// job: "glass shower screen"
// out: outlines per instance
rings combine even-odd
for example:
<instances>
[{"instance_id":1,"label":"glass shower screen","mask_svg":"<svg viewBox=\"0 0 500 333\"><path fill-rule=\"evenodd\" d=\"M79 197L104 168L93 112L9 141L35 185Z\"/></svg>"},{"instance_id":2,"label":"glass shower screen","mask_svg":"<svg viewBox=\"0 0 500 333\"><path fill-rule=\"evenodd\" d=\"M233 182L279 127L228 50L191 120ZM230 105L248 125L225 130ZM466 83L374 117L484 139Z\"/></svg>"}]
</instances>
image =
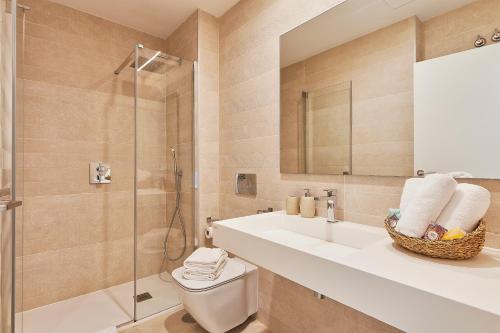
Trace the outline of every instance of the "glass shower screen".
<instances>
[{"instance_id":1,"label":"glass shower screen","mask_svg":"<svg viewBox=\"0 0 500 333\"><path fill-rule=\"evenodd\" d=\"M194 250L194 195L192 178L194 165L193 117L194 105L194 62L142 47L138 47L134 66L136 78L136 208L136 316L137 320L179 304L170 273L176 268L182 265L183 260Z\"/></svg>"}]
</instances>

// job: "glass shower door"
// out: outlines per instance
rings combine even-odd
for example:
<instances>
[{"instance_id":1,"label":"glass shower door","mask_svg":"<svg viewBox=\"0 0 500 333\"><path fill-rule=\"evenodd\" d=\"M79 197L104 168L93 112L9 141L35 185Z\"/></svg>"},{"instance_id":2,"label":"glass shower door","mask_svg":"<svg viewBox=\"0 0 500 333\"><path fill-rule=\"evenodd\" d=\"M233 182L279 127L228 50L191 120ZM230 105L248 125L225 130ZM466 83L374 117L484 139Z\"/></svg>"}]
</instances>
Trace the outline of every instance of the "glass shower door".
<instances>
[{"instance_id":1,"label":"glass shower door","mask_svg":"<svg viewBox=\"0 0 500 333\"><path fill-rule=\"evenodd\" d=\"M139 46L136 52L136 157L136 283L135 287L136 301L136 320L140 319L180 304L170 274L172 270L182 265L183 260L194 250L194 192L193 188L194 150L193 130L194 98L194 66L193 62Z\"/></svg>"},{"instance_id":2,"label":"glass shower door","mask_svg":"<svg viewBox=\"0 0 500 333\"><path fill-rule=\"evenodd\" d=\"M16 116L15 111L16 74L15 65L16 49L15 37L16 31L15 27L16 21L16 1L0 0L0 150L0 163L1 167L0 178L0 332L5 333L14 332L15 320L15 238L16 230L15 226L16 216L15 208L20 206L20 202L15 201L16 196L15 191L15 120ZM17 332L22 331L17 328Z\"/></svg>"}]
</instances>

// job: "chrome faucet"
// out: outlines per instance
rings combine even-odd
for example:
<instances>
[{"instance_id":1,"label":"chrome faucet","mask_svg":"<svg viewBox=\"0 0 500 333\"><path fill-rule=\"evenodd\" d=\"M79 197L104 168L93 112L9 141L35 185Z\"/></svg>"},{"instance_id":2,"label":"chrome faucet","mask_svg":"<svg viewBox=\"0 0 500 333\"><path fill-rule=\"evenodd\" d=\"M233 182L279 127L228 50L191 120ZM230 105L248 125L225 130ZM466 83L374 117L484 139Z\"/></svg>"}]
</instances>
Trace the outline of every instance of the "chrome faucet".
<instances>
[{"instance_id":1,"label":"chrome faucet","mask_svg":"<svg viewBox=\"0 0 500 333\"><path fill-rule=\"evenodd\" d=\"M327 222L330 223L334 223L338 221L335 218L335 208L336 190L334 189L325 189L326 194L327 214Z\"/></svg>"}]
</instances>

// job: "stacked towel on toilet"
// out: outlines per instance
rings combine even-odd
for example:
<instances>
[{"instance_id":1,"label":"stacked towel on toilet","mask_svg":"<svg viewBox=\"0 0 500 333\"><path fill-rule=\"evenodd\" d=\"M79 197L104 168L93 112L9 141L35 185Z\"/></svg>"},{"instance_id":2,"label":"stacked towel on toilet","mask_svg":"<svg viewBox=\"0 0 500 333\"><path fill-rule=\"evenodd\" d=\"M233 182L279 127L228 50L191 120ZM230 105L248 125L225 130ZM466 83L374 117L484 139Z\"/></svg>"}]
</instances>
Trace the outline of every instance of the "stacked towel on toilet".
<instances>
[{"instance_id":1,"label":"stacked towel on toilet","mask_svg":"<svg viewBox=\"0 0 500 333\"><path fill-rule=\"evenodd\" d=\"M406 181L400 203L401 217L396 226L396 231L411 237L422 237L430 224L437 224L448 230L459 228L467 232L471 232L476 228L479 221L486 213L490 204L490 194L488 190L476 185L463 183L459 185L452 176L443 174L433 174L423 178L414 178Z\"/></svg>"},{"instance_id":2,"label":"stacked towel on toilet","mask_svg":"<svg viewBox=\"0 0 500 333\"><path fill-rule=\"evenodd\" d=\"M184 262L183 278L191 280L206 281L212 281L218 278L222 272L226 264L228 258L228 254L225 250L217 248L208 248L202 247L194 251Z\"/></svg>"}]
</instances>

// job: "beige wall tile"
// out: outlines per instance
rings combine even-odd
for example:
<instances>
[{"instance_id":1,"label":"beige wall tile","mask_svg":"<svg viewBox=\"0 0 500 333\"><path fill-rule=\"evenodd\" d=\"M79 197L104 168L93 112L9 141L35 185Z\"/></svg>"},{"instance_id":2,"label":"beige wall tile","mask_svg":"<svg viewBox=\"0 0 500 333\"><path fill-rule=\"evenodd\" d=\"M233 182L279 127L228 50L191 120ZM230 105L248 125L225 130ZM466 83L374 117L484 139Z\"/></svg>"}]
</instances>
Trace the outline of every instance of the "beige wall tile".
<instances>
[{"instance_id":1,"label":"beige wall tile","mask_svg":"<svg viewBox=\"0 0 500 333\"><path fill-rule=\"evenodd\" d=\"M24 308L29 309L104 288L133 279L133 222L134 128L133 71L127 68L119 77L112 73L138 42L152 49L164 50L165 41L138 31L44 0L28 0L24 3L32 8L27 16L22 77L23 81L23 131L19 132L24 154L22 161L23 185L23 231L22 235L23 273L22 279ZM160 101L162 92L160 88L166 82L152 75L141 79L139 123L148 134L139 141L148 146L147 155L141 166L153 173L165 167L165 137L165 121L161 117L164 106ZM165 228L165 193L162 200L139 202L139 217L145 221L139 230L144 234L155 228ZM110 163L113 173L113 182L109 185L90 185L88 179L89 161L105 161ZM149 274L158 272L161 259L156 256L156 264L150 261ZM160 180L156 179L150 184L158 184ZM143 205L149 205L147 213Z\"/></svg>"},{"instance_id":2,"label":"beige wall tile","mask_svg":"<svg viewBox=\"0 0 500 333\"><path fill-rule=\"evenodd\" d=\"M166 52L173 55L186 59L193 61L197 59L198 55L198 11L196 11L178 28L167 38L166 43Z\"/></svg>"},{"instance_id":3,"label":"beige wall tile","mask_svg":"<svg viewBox=\"0 0 500 333\"><path fill-rule=\"evenodd\" d=\"M198 10L198 36L199 86L197 123L198 127L197 137L198 143L198 158L199 186L197 199L198 215L197 213L198 235L200 245L210 245L205 239L206 217L220 218L219 204L220 176L219 170L220 164L220 122L219 81L219 23L216 18L200 10Z\"/></svg>"},{"instance_id":4,"label":"beige wall tile","mask_svg":"<svg viewBox=\"0 0 500 333\"><path fill-rule=\"evenodd\" d=\"M386 324L330 299L320 300L315 298L312 291L264 269L259 268L259 297L260 305L258 319L273 332L304 332L308 331L315 332L401 332Z\"/></svg>"},{"instance_id":5,"label":"beige wall tile","mask_svg":"<svg viewBox=\"0 0 500 333\"><path fill-rule=\"evenodd\" d=\"M279 130L278 126L262 133L249 130L245 133L244 126L265 121L278 124L279 116L278 96L279 92L278 36L339 1L267 1L245 0L240 2L220 19L220 71L221 75L220 108L221 116L220 131L221 135L220 166L220 209L222 216L226 218L252 214L268 205L281 207L287 194L300 194L303 187L311 187L314 194L320 194L323 188L333 187L338 189L338 213L345 218L357 222L380 226L387 208L399 205L399 198L405 178L392 177L346 177L279 174L280 153L278 136ZM316 306L311 292L270 273L266 274L261 269L261 290L259 318L275 332L319 331L335 327L338 331L361 332L372 331L383 332L396 330L334 302L322 303ZM375 103L373 117L387 117L387 111L406 128L412 120L409 114L411 102L407 92L412 91L411 80L411 62L404 63L402 59L395 59L395 64L404 75L376 85L361 82L357 87L360 100ZM366 152L386 150L388 155L397 141L404 152L395 164L403 163L405 172L411 164L411 131L397 131L382 137L387 147L364 147L374 135L384 131L382 126L377 132L360 122L358 147ZM234 194L234 172L256 172L258 179L258 193L256 197L242 197ZM416 57L416 51L406 42L404 33L389 39L392 46L397 39L398 50L405 49ZM396 50L389 47L378 55L378 61L385 64L387 54ZM363 45L368 53L383 41L374 39L372 43ZM369 159L386 167L374 152ZM317 75L318 82L324 82L326 78ZM368 58L364 57L358 60L366 64ZM380 77L380 73L375 70L370 73ZM360 102L359 108L363 113L364 105ZM315 67L311 67L311 73L315 74ZM338 80L343 73L337 73ZM242 130L232 130L237 126ZM382 108L387 105L390 111Z\"/></svg>"},{"instance_id":6,"label":"beige wall tile","mask_svg":"<svg viewBox=\"0 0 500 333\"><path fill-rule=\"evenodd\" d=\"M490 42L490 38L494 32L500 25L500 19L498 14L500 11L500 3L495 0L479 0L453 11L431 19L423 23L423 59L430 59L475 48L474 43L478 35L482 35Z\"/></svg>"}]
</instances>

